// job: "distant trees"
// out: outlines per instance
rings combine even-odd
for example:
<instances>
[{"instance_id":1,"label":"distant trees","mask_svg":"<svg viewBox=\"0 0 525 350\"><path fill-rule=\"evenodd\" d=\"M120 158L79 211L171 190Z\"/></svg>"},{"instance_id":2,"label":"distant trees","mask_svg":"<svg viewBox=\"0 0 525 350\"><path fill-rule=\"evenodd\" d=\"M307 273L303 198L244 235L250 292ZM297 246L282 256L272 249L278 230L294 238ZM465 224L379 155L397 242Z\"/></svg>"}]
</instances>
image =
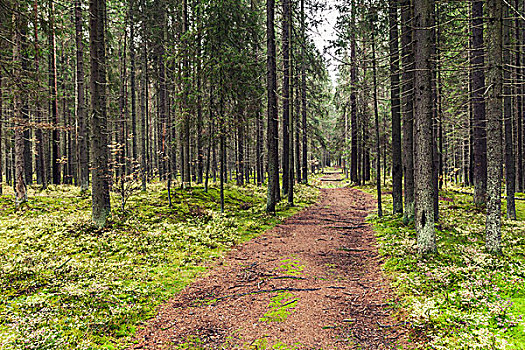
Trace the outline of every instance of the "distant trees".
<instances>
[{"instance_id":1,"label":"distant trees","mask_svg":"<svg viewBox=\"0 0 525 350\"><path fill-rule=\"evenodd\" d=\"M333 140L333 152L341 157L341 164L350 160L350 180L357 184L367 181L368 156L374 157L373 173L378 191L381 173L392 171L393 213L403 213L405 223L414 222L417 233L419 253L425 255L436 251L435 224L439 224L438 190L450 183L473 187L473 200L478 207L486 209L487 221L486 234L487 250L498 255L501 250L501 188L505 183L507 195L507 216L515 220L514 193L523 189L523 98L522 77L523 37L522 20L518 14L524 6L521 2L510 5L494 0L489 2L475 1L468 3L436 3L431 0L393 0L388 2L388 8L371 0L364 4L350 3L339 7L341 14L338 25L339 38L334 43L340 62L338 83L336 95L339 114L337 123L344 130L349 118L351 133L341 132L338 140ZM367 99L367 86L378 86L379 115L388 113L382 124L368 112L375 103L375 99ZM382 6L386 11L379 11L377 36L370 35L368 20L376 6ZM374 58L375 47L379 57L389 56L388 64ZM368 61L378 64L371 74L366 70ZM375 135L370 140L370 123L375 123ZM390 162L380 162L390 148ZM346 145L346 153L336 151L339 144ZM390 84L373 84L376 79ZM504 164L505 182L501 181ZM502 18L502 11L508 11Z\"/></svg>"},{"instance_id":2,"label":"distant trees","mask_svg":"<svg viewBox=\"0 0 525 350\"><path fill-rule=\"evenodd\" d=\"M109 194L127 177L140 182L143 192L150 181L162 181L168 188L168 203L176 199L171 183L187 188L203 184L208 190L210 179L219 180L223 209L228 181L234 180L241 186L251 183L268 186L267 211L273 212L282 196L293 204L293 182L308 182L315 168L333 165L344 167L354 185L374 180L379 195L392 182L393 213L403 214L405 224L415 223L421 255L435 251L433 226L439 220L438 189L449 184L472 186L476 207L487 210L487 249L499 253L501 186L506 185L508 218L514 218L513 194L523 190L524 118L523 60L524 26L519 14L525 5L516 0L512 6L499 0L443 3L430 0L349 1L339 3L338 36L331 48L340 65L334 95L325 60L310 38L310 28L317 25L316 11L323 3L310 0L283 0L277 12L274 0L260 1L89 0L76 0L70 4L63 0L5 2L0 13L0 175L15 191L17 204L23 203L35 180L39 189L51 184L75 184L87 193L92 182L93 220L102 227L110 216ZM85 88L87 76L91 79L90 89Z\"/></svg>"}]
</instances>

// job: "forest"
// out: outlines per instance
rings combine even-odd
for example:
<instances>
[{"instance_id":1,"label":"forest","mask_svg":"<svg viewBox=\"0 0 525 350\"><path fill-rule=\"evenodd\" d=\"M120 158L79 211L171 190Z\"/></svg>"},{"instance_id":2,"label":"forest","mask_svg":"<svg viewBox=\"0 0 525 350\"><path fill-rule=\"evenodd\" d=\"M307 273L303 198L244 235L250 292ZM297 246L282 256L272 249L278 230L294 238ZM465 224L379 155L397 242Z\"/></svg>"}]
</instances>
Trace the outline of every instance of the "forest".
<instances>
[{"instance_id":1,"label":"forest","mask_svg":"<svg viewBox=\"0 0 525 350\"><path fill-rule=\"evenodd\" d=\"M0 0L0 350L96 349L298 349L525 349L525 0L515 0Z\"/></svg>"}]
</instances>

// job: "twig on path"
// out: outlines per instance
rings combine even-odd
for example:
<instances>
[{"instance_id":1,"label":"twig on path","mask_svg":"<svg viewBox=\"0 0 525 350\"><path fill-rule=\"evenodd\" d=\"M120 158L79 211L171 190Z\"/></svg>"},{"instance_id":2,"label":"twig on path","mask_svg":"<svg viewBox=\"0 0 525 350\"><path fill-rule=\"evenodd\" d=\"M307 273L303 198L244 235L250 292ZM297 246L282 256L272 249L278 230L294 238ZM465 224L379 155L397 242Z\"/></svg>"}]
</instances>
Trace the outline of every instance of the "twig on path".
<instances>
[{"instance_id":1,"label":"twig on path","mask_svg":"<svg viewBox=\"0 0 525 350\"><path fill-rule=\"evenodd\" d=\"M346 287L340 286L329 286L325 288L336 289L346 289Z\"/></svg>"},{"instance_id":2,"label":"twig on path","mask_svg":"<svg viewBox=\"0 0 525 350\"><path fill-rule=\"evenodd\" d=\"M370 288L369 287L364 285L358 281L356 281L357 284L366 289Z\"/></svg>"},{"instance_id":3,"label":"twig on path","mask_svg":"<svg viewBox=\"0 0 525 350\"><path fill-rule=\"evenodd\" d=\"M365 224L358 224L360 225L350 226L330 226L329 228L337 229L350 230L361 228L369 227Z\"/></svg>"},{"instance_id":4,"label":"twig on path","mask_svg":"<svg viewBox=\"0 0 525 350\"><path fill-rule=\"evenodd\" d=\"M289 279L302 280L306 280L308 279L304 277L294 276L275 276L273 277L268 278L271 279Z\"/></svg>"},{"instance_id":5,"label":"twig on path","mask_svg":"<svg viewBox=\"0 0 525 350\"><path fill-rule=\"evenodd\" d=\"M367 252L370 250L365 249L351 248L341 247L340 250L351 252Z\"/></svg>"},{"instance_id":6,"label":"twig on path","mask_svg":"<svg viewBox=\"0 0 525 350\"><path fill-rule=\"evenodd\" d=\"M391 325L384 325L382 324L378 321L375 322L380 326L378 327L385 328L391 328L396 327L402 325L407 325L410 323L406 321L399 322L395 324Z\"/></svg>"}]
</instances>

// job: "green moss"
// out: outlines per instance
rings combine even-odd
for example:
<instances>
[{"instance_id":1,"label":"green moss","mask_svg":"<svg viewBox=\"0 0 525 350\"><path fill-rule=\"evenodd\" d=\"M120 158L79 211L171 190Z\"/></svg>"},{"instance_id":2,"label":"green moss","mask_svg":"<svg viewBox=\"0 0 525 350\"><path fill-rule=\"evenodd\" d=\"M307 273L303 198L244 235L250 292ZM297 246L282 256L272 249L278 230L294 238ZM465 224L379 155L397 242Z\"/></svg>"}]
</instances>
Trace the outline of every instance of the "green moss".
<instances>
[{"instance_id":1,"label":"green moss","mask_svg":"<svg viewBox=\"0 0 525 350\"><path fill-rule=\"evenodd\" d=\"M378 237L380 253L385 257L384 268L403 303L403 314L410 323L413 340L423 348L427 347L449 349L478 349L503 348L507 342L517 349L524 349L523 321L520 316L524 311L525 285L524 281L525 223L517 221L503 220L503 237L504 257L494 257L486 253L484 245L484 233L485 215L483 211L472 204L472 196L464 193L465 189L453 189L440 191L440 222L436 232L438 255L421 260L417 256L416 237L413 225L405 225L399 215L380 218L374 215L370 216ZM392 211L392 196L383 196L386 214ZM525 203L517 201L518 218L525 216ZM375 190L371 187L361 188L375 195Z\"/></svg>"},{"instance_id":2,"label":"green moss","mask_svg":"<svg viewBox=\"0 0 525 350\"><path fill-rule=\"evenodd\" d=\"M271 299L271 301L268 306L270 310L265 313L263 317L259 318L261 322L284 322L292 312L296 306L298 301L292 293L286 292L281 292Z\"/></svg>"},{"instance_id":3,"label":"green moss","mask_svg":"<svg viewBox=\"0 0 525 350\"><path fill-rule=\"evenodd\" d=\"M172 207L168 207L168 196L163 183L148 184L148 192L134 194L129 200L125 212L120 212L118 195L112 195L113 216L107 227L101 230L90 223L90 198L81 195L78 188L67 186L53 186L41 193L35 188L30 188L28 206L22 210L15 210L11 192L0 198L0 309L0 343L3 349L121 349L126 347L138 324L155 315L157 307L205 271L210 261L222 256L234 245L254 237L316 200L317 191L311 187L297 186L296 208L280 203L277 215L268 215L263 211L266 197L265 189L249 185L242 188L227 183L225 191L226 213L220 214L218 189L212 186L207 194L200 185L184 191L177 187L172 190Z\"/></svg>"}]
</instances>

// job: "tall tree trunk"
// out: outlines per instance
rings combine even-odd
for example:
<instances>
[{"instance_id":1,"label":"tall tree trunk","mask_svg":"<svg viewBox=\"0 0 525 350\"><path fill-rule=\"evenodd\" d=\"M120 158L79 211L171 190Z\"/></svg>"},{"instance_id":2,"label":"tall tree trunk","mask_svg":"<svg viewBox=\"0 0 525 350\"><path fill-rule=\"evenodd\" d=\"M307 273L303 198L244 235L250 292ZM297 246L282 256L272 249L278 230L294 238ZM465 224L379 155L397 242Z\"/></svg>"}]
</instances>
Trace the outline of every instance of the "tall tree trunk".
<instances>
[{"instance_id":1,"label":"tall tree trunk","mask_svg":"<svg viewBox=\"0 0 525 350\"><path fill-rule=\"evenodd\" d=\"M2 168L3 160L3 154L4 150L3 139L3 101L4 97L3 92L3 85L2 87L3 80L3 76L1 70L0 73L0 197L3 193L3 166Z\"/></svg>"},{"instance_id":2,"label":"tall tree trunk","mask_svg":"<svg viewBox=\"0 0 525 350\"><path fill-rule=\"evenodd\" d=\"M88 159L87 138L85 98L84 85L84 62L83 53L84 47L82 37L83 37L82 0L75 0L75 21L76 43L76 65L77 105L76 116L78 124L79 169L79 179L81 191L84 192L88 190L89 182L89 170Z\"/></svg>"},{"instance_id":3,"label":"tall tree trunk","mask_svg":"<svg viewBox=\"0 0 525 350\"><path fill-rule=\"evenodd\" d=\"M472 44L471 61L470 63L472 72L471 77L472 93L473 129L473 157L474 165L473 173L474 185L474 203L477 205L482 205L486 203L487 179L487 138L485 108L485 101L484 97L485 93L484 54L483 21L483 1L476 0L471 3L471 20Z\"/></svg>"},{"instance_id":4,"label":"tall tree trunk","mask_svg":"<svg viewBox=\"0 0 525 350\"><path fill-rule=\"evenodd\" d=\"M301 182L302 178L301 169L301 150L300 143L301 145L300 134L300 128L301 118L300 120L301 112L301 96L300 94L301 90L299 84L298 74L296 74L296 78L294 79L296 88L295 91L295 119L294 117L295 125L295 144L294 148L295 154L295 178L297 183ZM296 65L296 72L299 72L298 65Z\"/></svg>"},{"instance_id":5,"label":"tall tree trunk","mask_svg":"<svg viewBox=\"0 0 525 350\"><path fill-rule=\"evenodd\" d=\"M134 16L135 6L135 1L131 0L129 6L130 30L129 44L130 56L130 83L131 105L131 131L132 135L131 139L132 145L132 156L133 162L137 161L138 157L137 144L137 140L139 135L137 133L137 118L136 95L136 59L135 36L135 22ZM135 168L135 163L134 163L132 168Z\"/></svg>"},{"instance_id":6,"label":"tall tree trunk","mask_svg":"<svg viewBox=\"0 0 525 350\"><path fill-rule=\"evenodd\" d=\"M301 5L301 102L302 124L302 171L301 169L302 177L302 182L306 184L308 183L308 150L307 139L308 141L307 113L306 88L307 90L306 77L306 55L305 51L306 41L306 30L305 7L305 0L301 0L300 7Z\"/></svg>"},{"instance_id":7,"label":"tall tree trunk","mask_svg":"<svg viewBox=\"0 0 525 350\"><path fill-rule=\"evenodd\" d=\"M351 181L355 183L359 183L358 160L358 146L357 105L357 76L356 45L355 28L351 28L350 43L350 58L351 62L350 73L350 97L351 119L351 154L350 177ZM353 26L355 23L356 1L352 0L352 15L351 22Z\"/></svg>"},{"instance_id":8,"label":"tall tree trunk","mask_svg":"<svg viewBox=\"0 0 525 350\"><path fill-rule=\"evenodd\" d=\"M223 121L221 120L220 133L220 150L219 152L220 162L220 207L221 213L224 213L225 209L224 192L224 185L226 178L225 165L226 167L225 144L225 138L223 126ZM222 119L222 112L221 114L221 119Z\"/></svg>"},{"instance_id":9,"label":"tall tree trunk","mask_svg":"<svg viewBox=\"0 0 525 350\"><path fill-rule=\"evenodd\" d=\"M382 205L381 182L381 163L380 140L379 119L377 89L377 81L376 58L375 28L373 26L372 31L372 48L373 82L373 93L374 109L375 125L376 147L376 185L377 193L378 213L378 217L383 217ZM372 21L372 26L376 25L375 24L376 20ZM376 18L378 16L375 14Z\"/></svg>"},{"instance_id":10,"label":"tall tree trunk","mask_svg":"<svg viewBox=\"0 0 525 350\"><path fill-rule=\"evenodd\" d=\"M439 168L438 145L438 107L437 103L438 99L438 92L436 68L437 66L437 41L436 34L437 36L436 24L439 26L437 18L439 14L436 10L436 4L434 0L431 9L430 19L431 31L430 53L431 57L430 63L431 71L431 87L432 109L432 162L433 184L433 190L434 220L436 224L439 220Z\"/></svg>"},{"instance_id":11,"label":"tall tree trunk","mask_svg":"<svg viewBox=\"0 0 525 350\"><path fill-rule=\"evenodd\" d=\"M289 100L289 113L290 111L289 120L289 160L288 164L289 174L289 179L287 195L288 203L290 206L294 206L294 183L295 179L294 168L294 132L296 132L294 125L295 116L294 111L294 88L292 80L293 78L293 69L294 63L292 59L290 61L289 73L290 75L289 79L290 83ZM291 57L293 52L293 44L292 33L293 29L291 20L287 23L290 27L290 51Z\"/></svg>"},{"instance_id":12,"label":"tall tree trunk","mask_svg":"<svg viewBox=\"0 0 525 350\"><path fill-rule=\"evenodd\" d=\"M35 160L35 166L37 183L41 185L44 189L47 185L46 180L44 154L44 143L42 129L39 124L42 123L42 109L41 111L42 98L40 92L36 92L35 97L36 104L35 115L35 121L37 125L35 132L35 145L36 149ZM34 48L35 52L34 56L35 72L35 85L40 87L40 50L38 42L38 30L39 26L38 13L38 0L35 0L34 5Z\"/></svg>"},{"instance_id":13,"label":"tall tree trunk","mask_svg":"<svg viewBox=\"0 0 525 350\"><path fill-rule=\"evenodd\" d=\"M267 134L268 162L268 191L266 211L271 213L275 212L275 208L278 197L279 188L278 145L278 121L277 98L276 93L277 89L276 68L276 50L275 39L274 14L275 0L267 0L267 82L268 104L267 112L268 112Z\"/></svg>"},{"instance_id":14,"label":"tall tree trunk","mask_svg":"<svg viewBox=\"0 0 525 350\"><path fill-rule=\"evenodd\" d=\"M490 154L487 158L487 194L486 239L486 247L489 252L495 254L501 254L501 193L502 171L502 127L501 123L502 115L502 83L503 79L502 64L502 14L503 4L502 0L487 0L487 7L488 12L486 48L487 47L487 139L487 148L491 150Z\"/></svg>"},{"instance_id":15,"label":"tall tree trunk","mask_svg":"<svg viewBox=\"0 0 525 350\"><path fill-rule=\"evenodd\" d=\"M186 38L183 41L184 52L183 61L183 65L184 87L183 85L184 92L183 101L184 105L183 116L183 137L182 142L184 157L183 162L184 172L184 181L183 179L184 186L191 187L191 175L190 166L191 162L190 155L190 127L189 104L189 73L190 69L189 64L189 44ZM189 30L188 5L187 0L183 0L183 33L186 34Z\"/></svg>"},{"instance_id":16,"label":"tall tree trunk","mask_svg":"<svg viewBox=\"0 0 525 350\"><path fill-rule=\"evenodd\" d=\"M143 40L142 61L142 71L141 102L141 189L144 193L147 189L148 165L148 136L149 132L148 115L148 86L149 82L148 71L148 58L147 51L148 53L147 41ZM142 18L142 35L147 36L146 31L145 18Z\"/></svg>"},{"instance_id":17,"label":"tall tree trunk","mask_svg":"<svg viewBox=\"0 0 525 350\"><path fill-rule=\"evenodd\" d=\"M20 66L14 67L13 74L14 89L13 96L13 112L15 147L15 179L16 183L15 188L15 203L17 207L26 202L27 202L27 194L25 176L25 152L24 131L28 126L27 111L25 106L26 94L26 89L22 82L23 76L27 70L27 62L23 53L25 46L24 42L26 39L27 23L22 8L17 4L15 10L14 24L13 55L13 61Z\"/></svg>"},{"instance_id":18,"label":"tall tree trunk","mask_svg":"<svg viewBox=\"0 0 525 350\"><path fill-rule=\"evenodd\" d=\"M282 43L283 65L282 102L283 113L282 116L282 136L283 140L282 147L282 167L283 171L282 180L282 191L284 195L286 195L289 187L289 158L290 144L289 140L290 98L290 25L291 19L290 4L290 0L282 0L282 8L283 12L282 21Z\"/></svg>"},{"instance_id":19,"label":"tall tree trunk","mask_svg":"<svg viewBox=\"0 0 525 350\"><path fill-rule=\"evenodd\" d=\"M201 54L202 56L201 48L202 44L201 29L201 21L200 6L198 6L196 12L197 10L197 19L198 23L197 34L197 56L196 54L197 66L197 92L196 90L197 98L197 166L197 183L202 185L203 179L204 163L203 144L202 139L203 127L202 104L202 67Z\"/></svg>"},{"instance_id":20,"label":"tall tree trunk","mask_svg":"<svg viewBox=\"0 0 525 350\"><path fill-rule=\"evenodd\" d=\"M414 61L413 38L412 22L413 14L412 4L410 0L401 0L401 31L402 63L403 69L401 91L402 100L403 136L402 134L403 152L404 193L405 195L404 221L409 222L413 220L414 214L414 146L413 142L414 128L414 113L413 109L414 91Z\"/></svg>"},{"instance_id":21,"label":"tall tree trunk","mask_svg":"<svg viewBox=\"0 0 525 350\"><path fill-rule=\"evenodd\" d=\"M524 96L525 87L523 86L524 80L523 72L525 71L521 66L522 64L522 51L519 47L523 48L525 36L521 35L525 33L525 32L522 28L524 24L520 16L516 16L515 21L515 76L516 81L515 88L515 100L517 112L517 164L517 192L523 192L524 188L523 159L523 125L525 109L524 106ZM519 0L515 0L515 8L519 9Z\"/></svg>"},{"instance_id":22,"label":"tall tree trunk","mask_svg":"<svg viewBox=\"0 0 525 350\"><path fill-rule=\"evenodd\" d=\"M89 24L90 32L90 51L91 73L91 104L92 110L91 127L92 173L92 219L95 224L100 227L104 227L110 214L110 206L109 185L110 175L108 171L107 122L106 99L106 67L105 34L104 18L105 8L105 0L90 0L89 4L90 16Z\"/></svg>"},{"instance_id":23,"label":"tall tree trunk","mask_svg":"<svg viewBox=\"0 0 525 350\"><path fill-rule=\"evenodd\" d=\"M431 18L434 0L414 0L414 59L415 63L414 86L415 93L414 114L415 177L415 225L417 234L418 252L422 256L436 252L434 218L432 157L433 153L432 140L432 111L431 68L432 22Z\"/></svg>"},{"instance_id":24,"label":"tall tree trunk","mask_svg":"<svg viewBox=\"0 0 525 350\"><path fill-rule=\"evenodd\" d=\"M49 40L49 83L51 99L51 111L53 127L52 134L52 152L51 156L52 170L52 178L53 184L60 184L61 177L59 160L60 156L59 151L59 130L58 101L57 69L56 46L54 10L54 0L49 0L49 17L50 21Z\"/></svg>"},{"instance_id":25,"label":"tall tree trunk","mask_svg":"<svg viewBox=\"0 0 525 350\"><path fill-rule=\"evenodd\" d=\"M510 30L511 24L508 19L503 26L503 58L504 68L503 72L504 99L504 122L505 144L505 178L507 202L507 217L512 220L516 220L515 191L515 181L516 177L515 166L513 134L513 119L512 115L513 110L512 101L511 73L510 40ZM505 9L505 18L510 18L510 13L508 5Z\"/></svg>"},{"instance_id":26,"label":"tall tree trunk","mask_svg":"<svg viewBox=\"0 0 525 350\"><path fill-rule=\"evenodd\" d=\"M392 193L393 199L393 214L403 213L402 181L403 179L401 139L400 93L399 60L398 35L398 21L397 0L389 0L390 51L390 87L392 126L392 173L393 189Z\"/></svg>"}]
</instances>

